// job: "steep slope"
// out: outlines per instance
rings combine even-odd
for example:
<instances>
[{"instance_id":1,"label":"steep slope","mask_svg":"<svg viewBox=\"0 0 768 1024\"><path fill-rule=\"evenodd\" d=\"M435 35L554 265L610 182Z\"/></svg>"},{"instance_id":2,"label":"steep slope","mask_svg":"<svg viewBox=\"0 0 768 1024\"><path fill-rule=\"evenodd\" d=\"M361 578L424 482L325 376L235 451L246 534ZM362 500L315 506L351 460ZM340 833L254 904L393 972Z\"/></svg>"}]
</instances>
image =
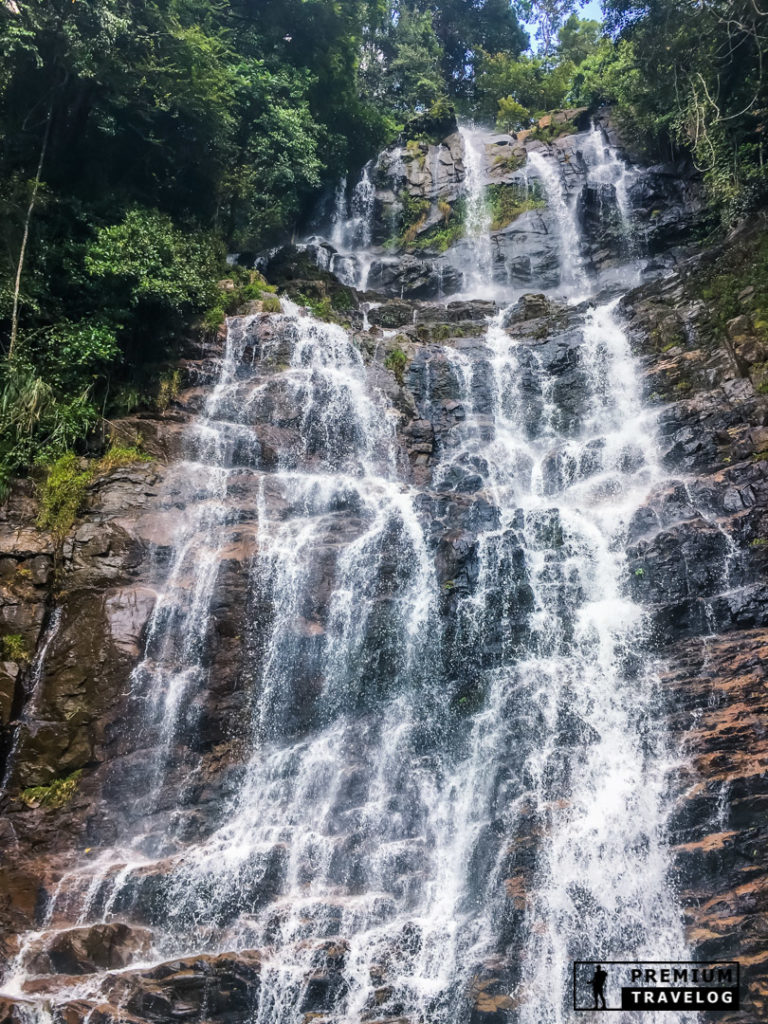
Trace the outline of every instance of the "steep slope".
<instances>
[{"instance_id":1,"label":"steep slope","mask_svg":"<svg viewBox=\"0 0 768 1024\"><path fill-rule=\"evenodd\" d=\"M265 269L288 293L324 312L342 305L351 329L318 320L285 298L282 313L233 317L222 343L188 353L185 389L169 413L117 425L127 441L139 430L155 460L103 472L90 486L85 510L61 544L35 527L35 498L22 488L5 509L2 539L5 631L20 635L31 657L4 665L2 710L6 742L2 831L3 1020L108 1021L470 1021L474 1024L562 1020L573 958L740 957L746 969L743 1022L765 1012L761 815L765 805L762 650L768 607L763 579L762 452L768 445L760 336L754 308L723 331L697 292L697 269L679 248L697 210L693 186L664 168L628 168L597 127L547 139L494 137L466 128L439 139L385 154L366 173L343 231L272 256ZM488 185L510 184L515 203L486 202ZM648 282L617 302L619 281ZM460 216L460 237L438 238ZM422 205L413 223L404 194Z\"/></svg>"}]
</instances>

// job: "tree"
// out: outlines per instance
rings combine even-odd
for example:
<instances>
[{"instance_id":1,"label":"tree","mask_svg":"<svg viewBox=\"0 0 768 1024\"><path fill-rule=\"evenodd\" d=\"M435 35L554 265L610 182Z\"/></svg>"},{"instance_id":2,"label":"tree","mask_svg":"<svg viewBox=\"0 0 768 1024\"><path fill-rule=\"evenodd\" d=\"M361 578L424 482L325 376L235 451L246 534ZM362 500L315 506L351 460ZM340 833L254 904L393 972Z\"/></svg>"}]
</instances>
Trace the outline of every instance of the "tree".
<instances>
[{"instance_id":1,"label":"tree","mask_svg":"<svg viewBox=\"0 0 768 1024\"><path fill-rule=\"evenodd\" d=\"M497 127L508 133L526 126L531 120L531 113L511 96L499 98L498 105L498 111L496 121Z\"/></svg>"},{"instance_id":2,"label":"tree","mask_svg":"<svg viewBox=\"0 0 768 1024\"><path fill-rule=\"evenodd\" d=\"M518 59L504 52L483 57L477 82L477 109L482 116L495 117L499 102L503 98L512 98L528 110L535 112L544 112L561 106L571 87L573 65L569 62L551 65L539 56L523 56Z\"/></svg>"},{"instance_id":3,"label":"tree","mask_svg":"<svg viewBox=\"0 0 768 1024\"><path fill-rule=\"evenodd\" d=\"M393 32L392 53L385 76L386 90L389 101L396 112L407 114L415 110L423 110L431 105L446 91L440 66L441 48L433 27L432 16L429 12L420 12L402 6Z\"/></svg>"},{"instance_id":4,"label":"tree","mask_svg":"<svg viewBox=\"0 0 768 1024\"><path fill-rule=\"evenodd\" d=\"M529 39L518 18L515 5L508 0L433 0L432 4L437 34L443 47L443 69L448 91L460 97L473 94L476 77L484 52L492 48L494 52L502 51L514 56L521 54L528 47Z\"/></svg>"},{"instance_id":5,"label":"tree","mask_svg":"<svg viewBox=\"0 0 768 1024\"><path fill-rule=\"evenodd\" d=\"M533 13L538 26L537 37L541 44L541 55L546 59L553 55L558 32L566 17L576 10L577 0L533 0Z\"/></svg>"},{"instance_id":6,"label":"tree","mask_svg":"<svg viewBox=\"0 0 768 1024\"><path fill-rule=\"evenodd\" d=\"M573 12L560 28L558 35L557 53L559 60L569 61L577 66L598 50L602 36L602 25L599 21L588 19L581 19Z\"/></svg>"}]
</instances>

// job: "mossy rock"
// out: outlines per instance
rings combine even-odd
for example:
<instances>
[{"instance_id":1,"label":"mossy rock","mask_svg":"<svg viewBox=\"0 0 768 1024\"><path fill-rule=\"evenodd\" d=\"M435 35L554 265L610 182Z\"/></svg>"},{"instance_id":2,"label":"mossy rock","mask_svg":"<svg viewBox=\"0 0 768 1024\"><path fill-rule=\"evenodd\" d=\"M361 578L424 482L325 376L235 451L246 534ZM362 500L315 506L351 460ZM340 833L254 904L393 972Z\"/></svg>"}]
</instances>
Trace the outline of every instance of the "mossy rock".
<instances>
[{"instance_id":1,"label":"mossy rock","mask_svg":"<svg viewBox=\"0 0 768 1024\"><path fill-rule=\"evenodd\" d=\"M402 135L404 139L425 141L431 143L439 143L448 136L458 131L458 125L455 109L452 104L444 100L439 100L429 110L410 119L404 126Z\"/></svg>"}]
</instances>

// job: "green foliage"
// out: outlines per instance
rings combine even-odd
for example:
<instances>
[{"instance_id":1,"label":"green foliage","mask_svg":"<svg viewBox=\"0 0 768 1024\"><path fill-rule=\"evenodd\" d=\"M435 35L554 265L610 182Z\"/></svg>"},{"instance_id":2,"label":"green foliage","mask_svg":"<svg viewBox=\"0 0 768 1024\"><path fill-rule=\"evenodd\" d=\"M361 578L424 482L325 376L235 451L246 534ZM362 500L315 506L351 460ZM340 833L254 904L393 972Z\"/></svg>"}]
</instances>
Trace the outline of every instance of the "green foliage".
<instances>
[{"instance_id":1,"label":"green foliage","mask_svg":"<svg viewBox=\"0 0 768 1024\"><path fill-rule=\"evenodd\" d=\"M50 784L25 788L19 796L23 803L32 808L41 807L52 809L60 808L69 802L76 793L83 770L80 769L65 777L53 780Z\"/></svg>"},{"instance_id":2,"label":"green foliage","mask_svg":"<svg viewBox=\"0 0 768 1024\"><path fill-rule=\"evenodd\" d=\"M442 220L428 229L421 232L409 242L404 243L409 251L419 252L426 251L440 253L445 251L464 237L466 214L464 199L459 199L452 206L446 202L438 201L438 207L441 214Z\"/></svg>"},{"instance_id":3,"label":"green foliage","mask_svg":"<svg viewBox=\"0 0 768 1024\"><path fill-rule=\"evenodd\" d=\"M138 443L130 446L113 442L101 458L90 463L69 451L46 467L46 474L41 487L37 525L42 529L50 531L58 542L62 541L72 527L83 505L88 488L97 476L117 468L137 463L152 461L152 456L142 450Z\"/></svg>"},{"instance_id":4,"label":"green foliage","mask_svg":"<svg viewBox=\"0 0 768 1024\"><path fill-rule=\"evenodd\" d=\"M543 207L546 203L537 190L526 188L516 183L495 184L488 187L487 192L491 215L491 229L497 232L510 224L526 211Z\"/></svg>"},{"instance_id":5,"label":"green foliage","mask_svg":"<svg viewBox=\"0 0 768 1024\"><path fill-rule=\"evenodd\" d=\"M326 296L316 298L310 297L302 293L299 293L293 296L295 302L309 310L315 318L327 322L334 323L338 323L339 319L334 310L330 297Z\"/></svg>"},{"instance_id":6,"label":"green foliage","mask_svg":"<svg viewBox=\"0 0 768 1024\"><path fill-rule=\"evenodd\" d=\"M2 659L15 662L24 662L29 660L29 652L27 644L22 635L18 633L7 634L0 639L0 644L2 648Z\"/></svg>"},{"instance_id":7,"label":"green foliage","mask_svg":"<svg viewBox=\"0 0 768 1024\"><path fill-rule=\"evenodd\" d=\"M481 63L476 85L476 108L478 113L488 119L496 119L500 114L501 101L509 105L516 103L526 112L543 112L562 107L571 89L575 66L569 61L554 63L538 56L525 55L519 58L504 52L485 55Z\"/></svg>"},{"instance_id":8,"label":"green foliage","mask_svg":"<svg viewBox=\"0 0 768 1024\"><path fill-rule=\"evenodd\" d=\"M93 476L111 471L115 469L141 463L153 461L153 456L143 450L139 443L132 445L121 444L113 441L104 455L97 461L93 470Z\"/></svg>"},{"instance_id":9,"label":"green foliage","mask_svg":"<svg viewBox=\"0 0 768 1024\"><path fill-rule=\"evenodd\" d=\"M182 315L205 308L215 297L215 281L223 254L212 237L191 235L176 228L169 217L154 211L137 208L129 211L120 223L98 230L85 255L85 268L94 279L104 281L118 291L129 308L143 304Z\"/></svg>"},{"instance_id":10,"label":"green foliage","mask_svg":"<svg viewBox=\"0 0 768 1024\"><path fill-rule=\"evenodd\" d=\"M705 302L707 313L719 336L726 334L728 321L743 313L749 313L755 333L763 342L768 342L768 232L759 231L742 240L739 244L730 247L716 260L700 269L694 276L692 281L694 293Z\"/></svg>"},{"instance_id":11,"label":"green foliage","mask_svg":"<svg viewBox=\"0 0 768 1024\"><path fill-rule=\"evenodd\" d=\"M397 347L390 351L387 355L384 361L385 368L392 371L399 385L402 386L404 382L404 376L405 370L408 364L408 358L405 352L401 348Z\"/></svg>"},{"instance_id":12,"label":"green foliage","mask_svg":"<svg viewBox=\"0 0 768 1024\"><path fill-rule=\"evenodd\" d=\"M389 25L387 0L262 0L249 8L191 0L159 4L151 0L133 0L128 7L113 0L32 0L0 7L0 130L6 143L0 154L0 346L7 349L15 276L32 186L42 154L42 172L21 279L19 336L13 364L0 367L0 485L35 461L51 462L85 437L103 414L129 407L147 395L151 367L172 355L176 337L199 314L208 327L217 327L235 299L222 297L214 286L225 270L220 261L225 249L256 249L284 236L307 210L320 186L365 160L391 129L386 105L361 98L362 58L366 43ZM269 287L258 285L242 298L258 299Z\"/></svg>"},{"instance_id":13,"label":"green foliage","mask_svg":"<svg viewBox=\"0 0 768 1024\"><path fill-rule=\"evenodd\" d=\"M401 235L397 244L401 247L408 247L414 240L426 223L430 208L430 204L428 200L412 196L407 191L403 191L400 196L402 210L401 225Z\"/></svg>"},{"instance_id":14,"label":"green foliage","mask_svg":"<svg viewBox=\"0 0 768 1024\"><path fill-rule=\"evenodd\" d=\"M615 44L606 39L583 64L574 89L584 102L614 102L630 133L645 138L646 143L667 158L682 148L691 152L705 179L711 207L726 223L763 203L768 196L768 183L763 169L765 116L768 105L768 83L764 71L768 40L765 16L751 0L732 0L727 4L711 0L693 6L672 0L658 0L650 6L640 0L605 0L606 27L617 40Z\"/></svg>"},{"instance_id":15,"label":"green foliage","mask_svg":"<svg viewBox=\"0 0 768 1024\"><path fill-rule=\"evenodd\" d=\"M507 133L515 132L531 123L531 113L511 96L501 97L498 101L498 109L496 117L496 124L499 129Z\"/></svg>"},{"instance_id":16,"label":"green foliage","mask_svg":"<svg viewBox=\"0 0 768 1024\"><path fill-rule=\"evenodd\" d=\"M277 296L271 295L263 297L262 304L262 311L266 313L280 313L282 308L280 301Z\"/></svg>"},{"instance_id":17,"label":"green foliage","mask_svg":"<svg viewBox=\"0 0 768 1024\"><path fill-rule=\"evenodd\" d=\"M439 100L444 93L445 85L440 64L441 47L434 30L432 15L404 6L393 30L393 52L384 77L385 89L394 111L405 113L429 108Z\"/></svg>"},{"instance_id":18,"label":"green foliage","mask_svg":"<svg viewBox=\"0 0 768 1024\"><path fill-rule=\"evenodd\" d=\"M88 486L93 477L92 469L81 466L81 461L75 454L70 452L57 459L49 468L40 493L40 505L37 522L40 528L51 532L58 541L62 540L70 530L83 503Z\"/></svg>"},{"instance_id":19,"label":"green foliage","mask_svg":"<svg viewBox=\"0 0 768 1024\"><path fill-rule=\"evenodd\" d=\"M577 67L600 49L602 37L602 22L590 19L581 19L573 12L559 29L558 38L557 52L559 61L567 61Z\"/></svg>"},{"instance_id":20,"label":"green foliage","mask_svg":"<svg viewBox=\"0 0 768 1024\"><path fill-rule=\"evenodd\" d=\"M155 404L158 411L162 412L166 411L173 402L178 398L181 388L181 372L177 367L161 375L158 386Z\"/></svg>"},{"instance_id":21,"label":"green foliage","mask_svg":"<svg viewBox=\"0 0 768 1024\"><path fill-rule=\"evenodd\" d=\"M56 458L86 436L99 422L99 413L91 401L89 387L84 386L82 391L73 393L59 390L40 375L39 369L23 351L14 361L0 364L0 489L5 490L11 477L34 462L47 462ZM53 377L65 377L71 372L71 368L57 363ZM54 360L50 352L42 368Z\"/></svg>"}]
</instances>

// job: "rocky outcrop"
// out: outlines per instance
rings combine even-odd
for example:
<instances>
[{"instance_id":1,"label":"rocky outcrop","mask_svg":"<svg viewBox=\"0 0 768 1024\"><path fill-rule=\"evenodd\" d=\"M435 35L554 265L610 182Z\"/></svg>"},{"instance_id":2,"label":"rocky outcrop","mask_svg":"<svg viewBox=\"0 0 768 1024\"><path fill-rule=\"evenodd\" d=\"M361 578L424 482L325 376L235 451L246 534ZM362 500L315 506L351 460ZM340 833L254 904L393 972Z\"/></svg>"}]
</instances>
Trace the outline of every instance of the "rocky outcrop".
<instances>
[{"instance_id":1,"label":"rocky outcrop","mask_svg":"<svg viewBox=\"0 0 768 1024\"><path fill-rule=\"evenodd\" d=\"M688 263L680 275L629 295L623 303L645 366L648 398L660 406L661 461L681 479L653 495L630 528L631 587L652 613L657 649L670 670L662 677L672 743L683 763L676 782L677 804L671 827L689 937L696 958L739 960L742 968L742 1011L723 1020L759 1020L768 1012L768 961L765 924L768 907L765 868L768 749L765 728L768 698L764 662L768 631L767 543L768 521L768 397L763 386L764 329L755 326L755 289L747 285L737 296L743 312L726 324L707 285L725 252L731 259L742 250L747 260L757 241L747 234L724 249Z\"/></svg>"},{"instance_id":2,"label":"rocky outcrop","mask_svg":"<svg viewBox=\"0 0 768 1024\"><path fill-rule=\"evenodd\" d=\"M238 864L233 889L223 891L203 871L191 956L167 945L166 925L187 895L186 855L232 817L253 744L254 665L267 661L276 599L268 572L254 582L253 565L269 546L261 525L314 514L319 522L301 563L309 584L290 612L291 675L284 692L267 694L284 738L300 747L327 716L322 641L328 631L335 565L363 537L371 516L348 452L365 444L353 402L333 423L322 412L340 396L329 390L317 403L296 384L297 372L323 339L303 332L307 319L257 312L230 322L230 341L190 350L184 362L185 387L166 412L138 414L114 426L117 439L141 442L153 459L107 470L91 480L78 519L62 540L38 528L35 488L19 484L0 516L0 588L5 660L0 663L0 716L4 786L0 832L0 951L23 983L20 997L0 999L0 1024L26 1024L36 1005L47 1004L55 1024L186 1021L234 1024L251 1020L268 973L287 968L271 959L289 910L280 899L288 877L307 889L304 924L322 918L323 939L287 932L297 1010L305 1021L328 1019L357 965L340 927L366 892L361 855L376 842L361 811L368 738L402 655L395 608L404 582L402 529L377 536L364 586L377 611L353 650L361 688L348 696L360 718L349 749L324 752L324 760L348 759L330 816L347 860L328 855L321 842L291 862L281 820L269 848ZM696 955L742 962L744 1024L768 1012L765 859L768 751L765 738L768 522L768 343L755 289L740 290L738 315L723 318L700 284L707 262L681 263L678 272L625 296L620 309L643 367L647 401L657 408L663 483L628 523L626 589L649 613L651 656L664 666L658 708L676 756L670 831L689 940ZM572 631L580 584L566 571L565 530L553 506L502 521L498 500L487 485L492 416L512 394L525 438L536 439L544 421L559 437L541 466L540 494L555 496L574 482L605 489L601 438L574 453L571 444L591 413L582 308L538 292L523 295L504 314L489 300L435 302L440 261L392 254L370 270L383 295L360 295L332 275L334 252L283 248L264 268L284 293L306 300L323 316L351 327L354 379L377 395L397 476L392 501L407 491L427 544L445 650L439 653L439 701L426 694L420 768L430 762L430 730L452 736L484 702L483 674L514 662L530 643L535 603L520 533L529 529L560 602L562 629ZM514 703L508 743L493 782L515 805L515 835L507 837L501 817L482 823L472 852L474 877L494 884L498 950L468 975L464 997L470 1024L504 1024L515 1016L523 939L535 908L532 895L540 853L563 801L541 809L530 797L523 767L536 741L536 725ZM618 258L626 241L618 228L616 189L585 188L580 155L584 132L552 138L489 136L486 172L501 184L518 182L517 154L539 149L558 162L584 230L584 256L592 271ZM551 281L558 264L544 212L531 208L491 235L495 264L512 281ZM382 941L360 1020L408 1024L397 971L422 956L419 931L408 923ZM456 141L421 143L402 173L410 194L432 201L460 193L463 157ZM408 798L409 765L386 813L404 825L392 856L398 896L418 889L424 855ZM507 560L504 591L489 603L479 641L465 612L490 557ZM576 706L554 708L556 746L565 751L597 740ZM489 323L519 352L516 375L497 388ZM319 860L342 895L312 904L312 880ZM262 910L271 907L270 940L254 950L249 927ZM317 497L318 480L336 475L348 481L327 509ZM168 662L185 667L184 707L174 709ZM292 491L277 476L312 474L317 488ZM225 359L229 397L218 405L210 399ZM470 416L480 443L464 451L459 440ZM100 858L126 835L126 863ZM510 477L530 478L532 464L523 451ZM226 495L215 488L219 465L228 470ZM622 455L629 468L640 456L629 442ZM197 599L211 614L190 616ZM663 202L680 203L677 183Z\"/></svg>"},{"instance_id":3,"label":"rocky outcrop","mask_svg":"<svg viewBox=\"0 0 768 1024\"><path fill-rule=\"evenodd\" d=\"M475 259L473 233L479 225L469 223L469 205L479 201L475 192L483 189L491 213L482 230L490 233L491 276L497 286L523 290L526 286L555 287L560 282L561 226L556 210L544 200L553 183L545 183L530 154L544 158L580 224L580 248L566 258L579 261L587 273L608 272L632 255L660 268L673 266L704 215L700 177L688 162L654 165L637 158L631 168L621 160L629 155L609 110L598 113L591 128L585 108L547 114L532 129L506 134L451 126L444 136L427 133L416 124L364 171L364 198L352 196L353 237L332 242L317 235L307 244L306 253L322 267L374 292L414 299L431 299L459 291ZM604 166L609 141L614 148ZM272 256L265 266L283 258Z\"/></svg>"}]
</instances>

